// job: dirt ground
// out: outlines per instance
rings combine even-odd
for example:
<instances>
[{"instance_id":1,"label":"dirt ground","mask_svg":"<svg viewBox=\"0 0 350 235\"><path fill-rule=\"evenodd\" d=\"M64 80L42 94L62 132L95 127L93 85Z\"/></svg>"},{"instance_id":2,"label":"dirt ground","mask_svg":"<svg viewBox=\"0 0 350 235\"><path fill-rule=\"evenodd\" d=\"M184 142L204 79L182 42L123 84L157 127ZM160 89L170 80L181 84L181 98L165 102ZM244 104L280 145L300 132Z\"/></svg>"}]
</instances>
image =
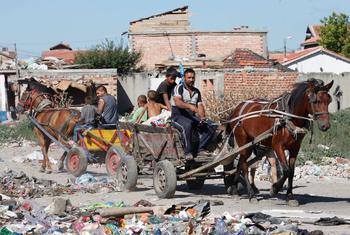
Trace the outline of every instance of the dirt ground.
<instances>
[{"instance_id":1,"label":"dirt ground","mask_svg":"<svg viewBox=\"0 0 350 235\"><path fill-rule=\"evenodd\" d=\"M220 215L227 210L229 213L246 212L256 212L260 211L274 215L279 215L283 214L287 217L292 217L305 222L300 225L301 228L305 228L311 230L321 229L325 234L350 234L350 225L332 226L316 226L306 223L314 221L321 217L331 217L336 216L350 220L350 180L342 178L326 177L321 178L317 177L312 177L304 178L295 182L294 194L300 203L300 207L289 207L283 199L285 191L275 198L269 198L269 191L270 183L263 181L257 181L257 185L260 190L259 202L255 204L249 203L248 199L243 197L239 200L233 200L225 191L223 180L208 180L201 191L192 191L188 190L185 182L179 182L174 199L158 199L153 190L151 177L142 176L138 181L137 190L133 192L125 192L86 194L80 193L67 196L62 196L70 199L74 206L79 206L97 202L122 200L127 204L133 204L141 199L145 199L158 206L168 206L179 203L188 202L195 202L200 199L219 200L223 201L225 205L217 206L212 206L212 215ZM13 161L14 158L26 155L33 152L37 147L29 145L25 147L0 148L0 168L3 172L6 168L24 172L29 176L34 176L40 178L50 179L62 184L65 184L72 176L66 173L59 173L55 171L51 174L39 173L39 164L36 160L28 163L18 163ZM88 166L88 172L96 176L104 176L106 171L104 165L93 164ZM42 198L35 199L35 201L41 205L46 206L52 201L51 197L46 196ZM57 160L62 152L58 149L54 149L49 152L49 156Z\"/></svg>"}]
</instances>

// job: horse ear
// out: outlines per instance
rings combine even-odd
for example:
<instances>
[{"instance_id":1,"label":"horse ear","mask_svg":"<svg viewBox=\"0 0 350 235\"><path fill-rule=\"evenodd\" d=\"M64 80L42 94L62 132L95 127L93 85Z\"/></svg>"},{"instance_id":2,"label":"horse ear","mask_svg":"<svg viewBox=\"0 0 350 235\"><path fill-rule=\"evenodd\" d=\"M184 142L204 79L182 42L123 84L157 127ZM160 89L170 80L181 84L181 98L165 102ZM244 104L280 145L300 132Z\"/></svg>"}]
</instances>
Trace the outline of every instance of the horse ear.
<instances>
[{"instance_id":1,"label":"horse ear","mask_svg":"<svg viewBox=\"0 0 350 235\"><path fill-rule=\"evenodd\" d=\"M323 89L321 90L329 91L332 86L333 86L334 80L331 81L331 82L324 86L323 85Z\"/></svg>"}]
</instances>

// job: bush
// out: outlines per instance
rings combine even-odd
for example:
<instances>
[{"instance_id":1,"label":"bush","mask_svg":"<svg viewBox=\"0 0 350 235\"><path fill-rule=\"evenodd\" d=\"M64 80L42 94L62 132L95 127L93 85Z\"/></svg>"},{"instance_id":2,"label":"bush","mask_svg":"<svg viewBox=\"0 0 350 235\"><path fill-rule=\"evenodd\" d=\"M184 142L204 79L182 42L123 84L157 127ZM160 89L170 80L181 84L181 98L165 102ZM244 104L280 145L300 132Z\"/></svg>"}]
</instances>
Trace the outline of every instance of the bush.
<instances>
[{"instance_id":1,"label":"bush","mask_svg":"<svg viewBox=\"0 0 350 235\"><path fill-rule=\"evenodd\" d=\"M119 75L125 75L131 72L138 72L143 70L143 66L138 66L138 64L141 60L142 52L130 51L128 47L123 45L122 43L116 43L113 41L107 40L99 44L94 47L88 51L79 53L75 59L75 64L84 64L87 68L92 69L98 69L117 68Z\"/></svg>"},{"instance_id":2,"label":"bush","mask_svg":"<svg viewBox=\"0 0 350 235\"><path fill-rule=\"evenodd\" d=\"M16 141L20 141L24 139L32 141L37 139L36 138L33 131L33 127L29 120L27 119L22 121L21 121L12 126L8 126L4 125L0 126L0 144L12 142Z\"/></svg>"},{"instance_id":3,"label":"bush","mask_svg":"<svg viewBox=\"0 0 350 235\"><path fill-rule=\"evenodd\" d=\"M350 109L345 109L330 115L330 120L331 126L329 130L325 132L320 131L317 126L317 123L314 124L314 131L312 144L309 144L310 136L310 132L306 135L302 144L302 154L298 157L300 157L299 162L303 162L307 160L311 160L315 162L319 162L323 157L337 157L350 158L350 137L348 133L350 132Z\"/></svg>"}]
</instances>

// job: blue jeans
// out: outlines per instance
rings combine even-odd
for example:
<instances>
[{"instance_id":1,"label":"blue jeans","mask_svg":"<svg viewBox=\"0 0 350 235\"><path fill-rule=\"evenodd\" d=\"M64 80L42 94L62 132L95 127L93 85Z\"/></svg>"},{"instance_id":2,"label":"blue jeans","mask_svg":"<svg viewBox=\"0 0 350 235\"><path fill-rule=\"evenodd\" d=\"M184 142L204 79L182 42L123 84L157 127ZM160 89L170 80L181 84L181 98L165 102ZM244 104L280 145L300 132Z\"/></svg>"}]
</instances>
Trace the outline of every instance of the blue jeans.
<instances>
[{"instance_id":1,"label":"blue jeans","mask_svg":"<svg viewBox=\"0 0 350 235\"><path fill-rule=\"evenodd\" d=\"M76 142L78 141L78 134L79 130L86 129L91 129L95 127L93 124L79 124L75 125L73 132L73 141Z\"/></svg>"}]
</instances>

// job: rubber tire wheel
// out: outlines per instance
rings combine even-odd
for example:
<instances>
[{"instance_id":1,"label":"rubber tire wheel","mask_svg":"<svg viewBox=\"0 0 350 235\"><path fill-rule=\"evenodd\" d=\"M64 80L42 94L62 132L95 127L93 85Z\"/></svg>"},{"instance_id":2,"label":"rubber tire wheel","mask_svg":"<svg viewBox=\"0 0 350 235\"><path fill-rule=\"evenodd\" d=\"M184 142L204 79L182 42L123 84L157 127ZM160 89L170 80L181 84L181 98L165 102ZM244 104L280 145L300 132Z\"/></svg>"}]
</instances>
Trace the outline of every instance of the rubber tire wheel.
<instances>
[{"instance_id":1,"label":"rubber tire wheel","mask_svg":"<svg viewBox=\"0 0 350 235\"><path fill-rule=\"evenodd\" d=\"M116 170L118 169L112 169L115 167L117 168L121 163L121 156L126 156L125 152L120 148L113 146L112 148L111 146L107 152L105 159L105 163L107 174L110 176L115 176L116 174ZM112 168L112 165L113 163L115 164ZM115 161L119 161L117 164ZM112 162L111 161L115 160ZM112 159L113 157L114 159Z\"/></svg>"},{"instance_id":2,"label":"rubber tire wheel","mask_svg":"<svg viewBox=\"0 0 350 235\"><path fill-rule=\"evenodd\" d=\"M84 150L80 147L74 147L70 149L66 157L66 162L65 160L66 166L66 168L69 173L77 177L78 177L85 173L87 168L88 163L88 159ZM75 161L74 160L78 161L77 165L76 166L72 166L71 161Z\"/></svg>"},{"instance_id":3,"label":"rubber tire wheel","mask_svg":"<svg viewBox=\"0 0 350 235\"><path fill-rule=\"evenodd\" d=\"M153 183L154 189L156 193L159 198L173 198L176 190L177 180L176 174L176 170L172 163L170 161L166 160L162 160L162 161L156 163L153 174ZM162 174L164 178L163 180L163 184L162 186L159 178L159 174Z\"/></svg>"},{"instance_id":4,"label":"rubber tire wheel","mask_svg":"<svg viewBox=\"0 0 350 235\"><path fill-rule=\"evenodd\" d=\"M121 189L121 190L126 191L131 191L135 189L136 187L138 175L137 166L137 164L135 160L132 156L128 155L121 155L121 161L119 166L118 167L114 176L118 181L120 183Z\"/></svg>"}]
</instances>

